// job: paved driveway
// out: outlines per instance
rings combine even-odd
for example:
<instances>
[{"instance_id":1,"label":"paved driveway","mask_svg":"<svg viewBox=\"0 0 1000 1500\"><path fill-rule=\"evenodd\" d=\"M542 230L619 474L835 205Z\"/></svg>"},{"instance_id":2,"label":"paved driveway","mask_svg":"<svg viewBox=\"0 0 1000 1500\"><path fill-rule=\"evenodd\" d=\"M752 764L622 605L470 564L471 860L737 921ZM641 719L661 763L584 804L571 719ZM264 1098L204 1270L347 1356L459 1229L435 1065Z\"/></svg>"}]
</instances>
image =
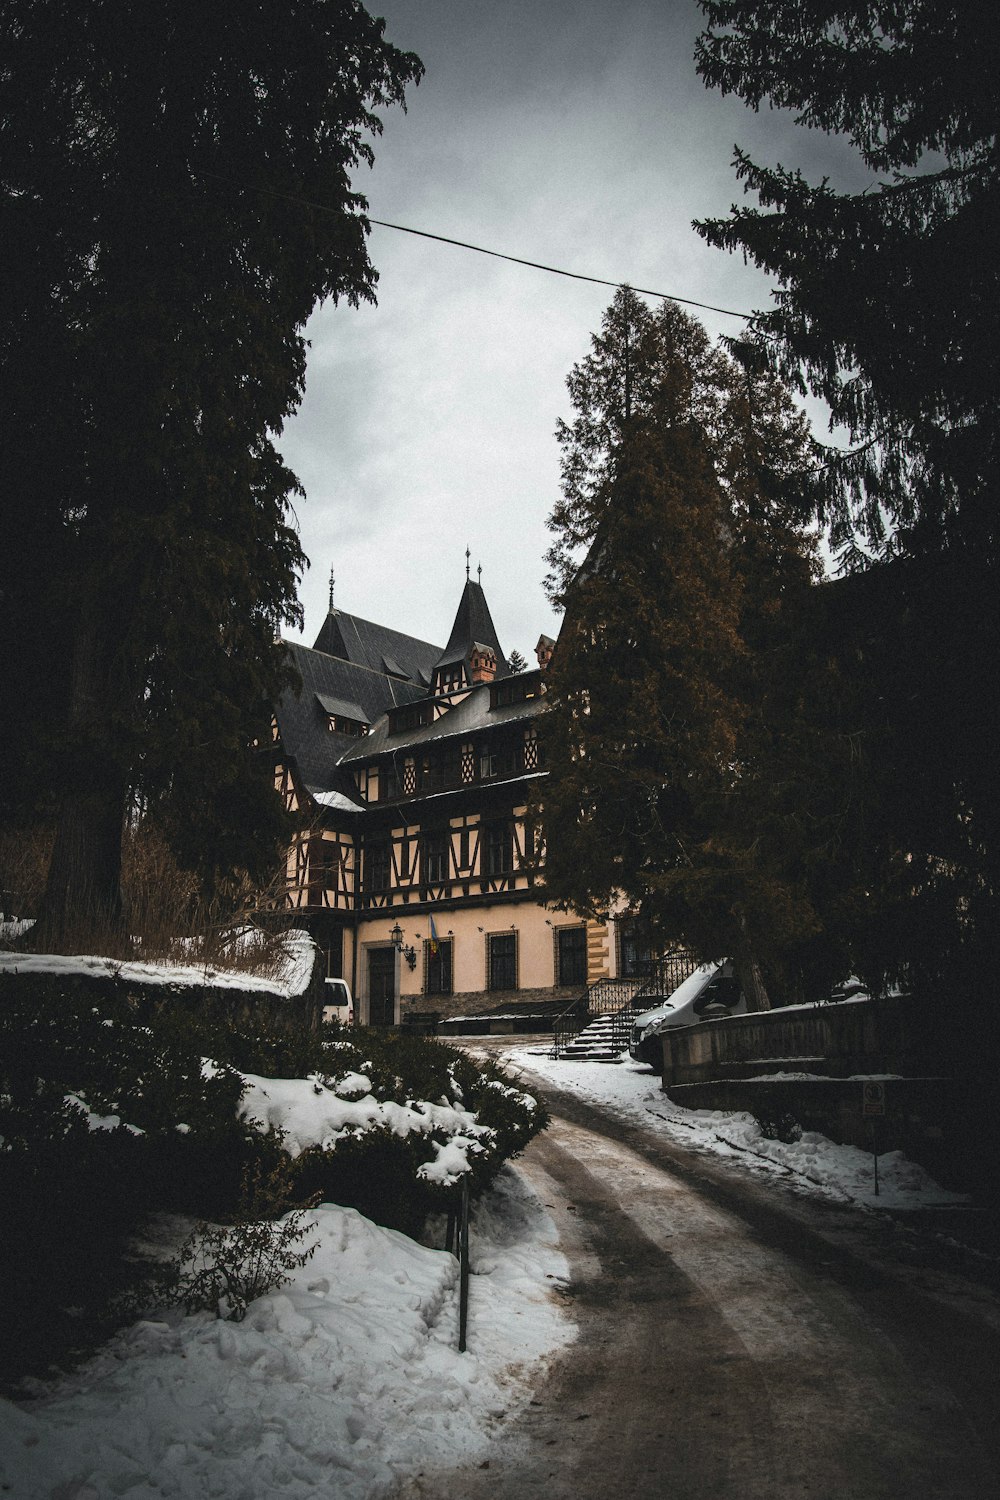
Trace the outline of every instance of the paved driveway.
<instances>
[{"instance_id":1,"label":"paved driveway","mask_svg":"<svg viewBox=\"0 0 1000 1500\"><path fill-rule=\"evenodd\" d=\"M517 1500L537 1494L551 1500L872 1500L983 1500L1000 1495L1000 1308L992 1292L919 1255L889 1220L795 1197L772 1181L759 1183L545 1087L554 1125L526 1153L521 1165L556 1219L571 1266L573 1311L582 1331L524 1415L509 1425L483 1468L423 1474L397 1491L398 1500Z\"/></svg>"}]
</instances>

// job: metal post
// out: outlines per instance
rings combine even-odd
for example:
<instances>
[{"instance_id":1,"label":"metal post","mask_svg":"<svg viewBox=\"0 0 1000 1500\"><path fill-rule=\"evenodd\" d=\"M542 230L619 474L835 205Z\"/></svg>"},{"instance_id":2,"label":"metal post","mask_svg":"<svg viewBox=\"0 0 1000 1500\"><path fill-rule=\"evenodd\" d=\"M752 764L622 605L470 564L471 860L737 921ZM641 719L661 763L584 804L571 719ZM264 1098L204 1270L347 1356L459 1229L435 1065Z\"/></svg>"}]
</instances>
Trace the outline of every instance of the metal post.
<instances>
[{"instance_id":1,"label":"metal post","mask_svg":"<svg viewBox=\"0 0 1000 1500\"><path fill-rule=\"evenodd\" d=\"M469 1191L468 1178L466 1174L462 1186L460 1236L460 1299L459 1322L459 1352L465 1352L467 1345L468 1304L469 1292Z\"/></svg>"},{"instance_id":2,"label":"metal post","mask_svg":"<svg viewBox=\"0 0 1000 1500\"><path fill-rule=\"evenodd\" d=\"M879 1187L878 1166L877 1135L877 1124L874 1116L871 1120L872 1138L872 1146L874 1169L874 1192L875 1196L879 1196L880 1191Z\"/></svg>"}]
</instances>

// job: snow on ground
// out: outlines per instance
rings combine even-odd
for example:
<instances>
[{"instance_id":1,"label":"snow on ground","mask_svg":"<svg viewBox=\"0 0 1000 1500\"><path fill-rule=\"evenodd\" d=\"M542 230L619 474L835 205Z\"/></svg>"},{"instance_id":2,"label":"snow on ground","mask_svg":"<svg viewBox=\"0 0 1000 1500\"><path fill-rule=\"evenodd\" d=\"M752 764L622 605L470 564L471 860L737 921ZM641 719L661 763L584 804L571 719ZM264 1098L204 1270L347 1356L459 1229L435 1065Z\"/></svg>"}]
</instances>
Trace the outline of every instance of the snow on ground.
<instances>
[{"instance_id":1,"label":"snow on ground","mask_svg":"<svg viewBox=\"0 0 1000 1500\"><path fill-rule=\"evenodd\" d=\"M556 1300L569 1272L553 1224L524 1180L508 1166L472 1222L468 1353L457 1353L458 1269L455 1257L373 1224L353 1210L323 1204L308 1214L317 1251L289 1283L251 1305L243 1324L172 1310L136 1324L56 1390L25 1404L0 1403L0 1491L27 1500L100 1500L123 1494L134 1500L263 1500L312 1500L319 1494L342 1500L372 1500L403 1475L468 1461L484 1450L503 1417L527 1398L530 1380L576 1332Z\"/></svg>"},{"instance_id":2,"label":"snow on ground","mask_svg":"<svg viewBox=\"0 0 1000 1500\"><path fill-rule=\"evenodd\" d=\"M248 971L222 969L215 964L195 963L187 964L113 959L91 955L36 954L13 952L0 952L0 973L44 973L81 974L104 977L111 975L129 983L145 983L185 987L206 985L250 991L260 990L291 997L304 991L311 977L316 947L307 932L294 930L281 935L283 952L276 964L274 978L261 978Z\"/></svg>"},{"instance_id":3,"label":"snow on ground","mask_svg":"<svg viewBox=\"0 0 1000 1500\"><path fill-rule=\"evenodd\" d=\"M896 1150L878 1156L879 1196L875 1193L873 1154L849 1145L838 1145L816 1132L803 1132L799 1140L789 1144L765 1137L752 1114L686 1109L673 1103L661 1089L659 1078L625 1054L620 1065L552 1058L543 1048L519 1047L507 1053L503 1061L622 1117L662 1131L677 1143L744 1163L753 1169L783 1177L800 1191L887 1209L917 1208L966 1202L965 1196L942 1190L921 1167Z\"/></svg>"}]
</instances>

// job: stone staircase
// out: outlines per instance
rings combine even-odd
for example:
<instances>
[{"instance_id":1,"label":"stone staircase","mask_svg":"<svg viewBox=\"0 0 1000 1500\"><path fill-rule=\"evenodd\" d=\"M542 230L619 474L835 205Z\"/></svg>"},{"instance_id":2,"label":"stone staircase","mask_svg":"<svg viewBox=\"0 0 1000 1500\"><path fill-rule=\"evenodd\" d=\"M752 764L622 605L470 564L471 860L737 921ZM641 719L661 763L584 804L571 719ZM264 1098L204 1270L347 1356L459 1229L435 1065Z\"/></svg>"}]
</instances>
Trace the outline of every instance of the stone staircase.
<instances>
[{"instance_id":1,"label":"stone staircase","mask_svg":"<svg viewBox=\"0 0 1000 1500\"><path fill-rule=\"evenodd\" d=\"M564 1059L619 1063L627 1050L634 1009L627 1003L620 1011L599 1015L578 1033L574 1039L563 1044L558 1054Z\"/></svg>"}]
</instances>

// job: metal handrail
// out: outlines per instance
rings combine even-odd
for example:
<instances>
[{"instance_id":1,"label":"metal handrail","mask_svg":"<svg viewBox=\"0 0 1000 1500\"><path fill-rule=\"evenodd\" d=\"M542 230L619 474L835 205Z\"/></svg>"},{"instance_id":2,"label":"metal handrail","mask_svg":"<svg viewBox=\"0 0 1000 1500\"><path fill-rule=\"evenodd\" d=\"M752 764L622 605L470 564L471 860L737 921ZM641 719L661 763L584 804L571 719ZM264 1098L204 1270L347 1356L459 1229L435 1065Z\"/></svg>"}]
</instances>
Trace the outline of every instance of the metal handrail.
<instances>
[{"instance_id":1,"label":"metal handrail","mask_svg":"<svg viewBox=\"0 0 1000 1500\"><path fill-rule=\"evenodd\" d=\"M673 950L650 962L647 975L624 978L603 978L590 984L586 990L553 1018L553 1053L557 1058L566 1044L598 1016L612 1014L622 1019L616 1028L615 1040L621 1040L624 1049L628 1042L632 1017L651 1006L656 997L670 994L697 966L698 960L685 950Z\"/></svg>"}]
</instances>

